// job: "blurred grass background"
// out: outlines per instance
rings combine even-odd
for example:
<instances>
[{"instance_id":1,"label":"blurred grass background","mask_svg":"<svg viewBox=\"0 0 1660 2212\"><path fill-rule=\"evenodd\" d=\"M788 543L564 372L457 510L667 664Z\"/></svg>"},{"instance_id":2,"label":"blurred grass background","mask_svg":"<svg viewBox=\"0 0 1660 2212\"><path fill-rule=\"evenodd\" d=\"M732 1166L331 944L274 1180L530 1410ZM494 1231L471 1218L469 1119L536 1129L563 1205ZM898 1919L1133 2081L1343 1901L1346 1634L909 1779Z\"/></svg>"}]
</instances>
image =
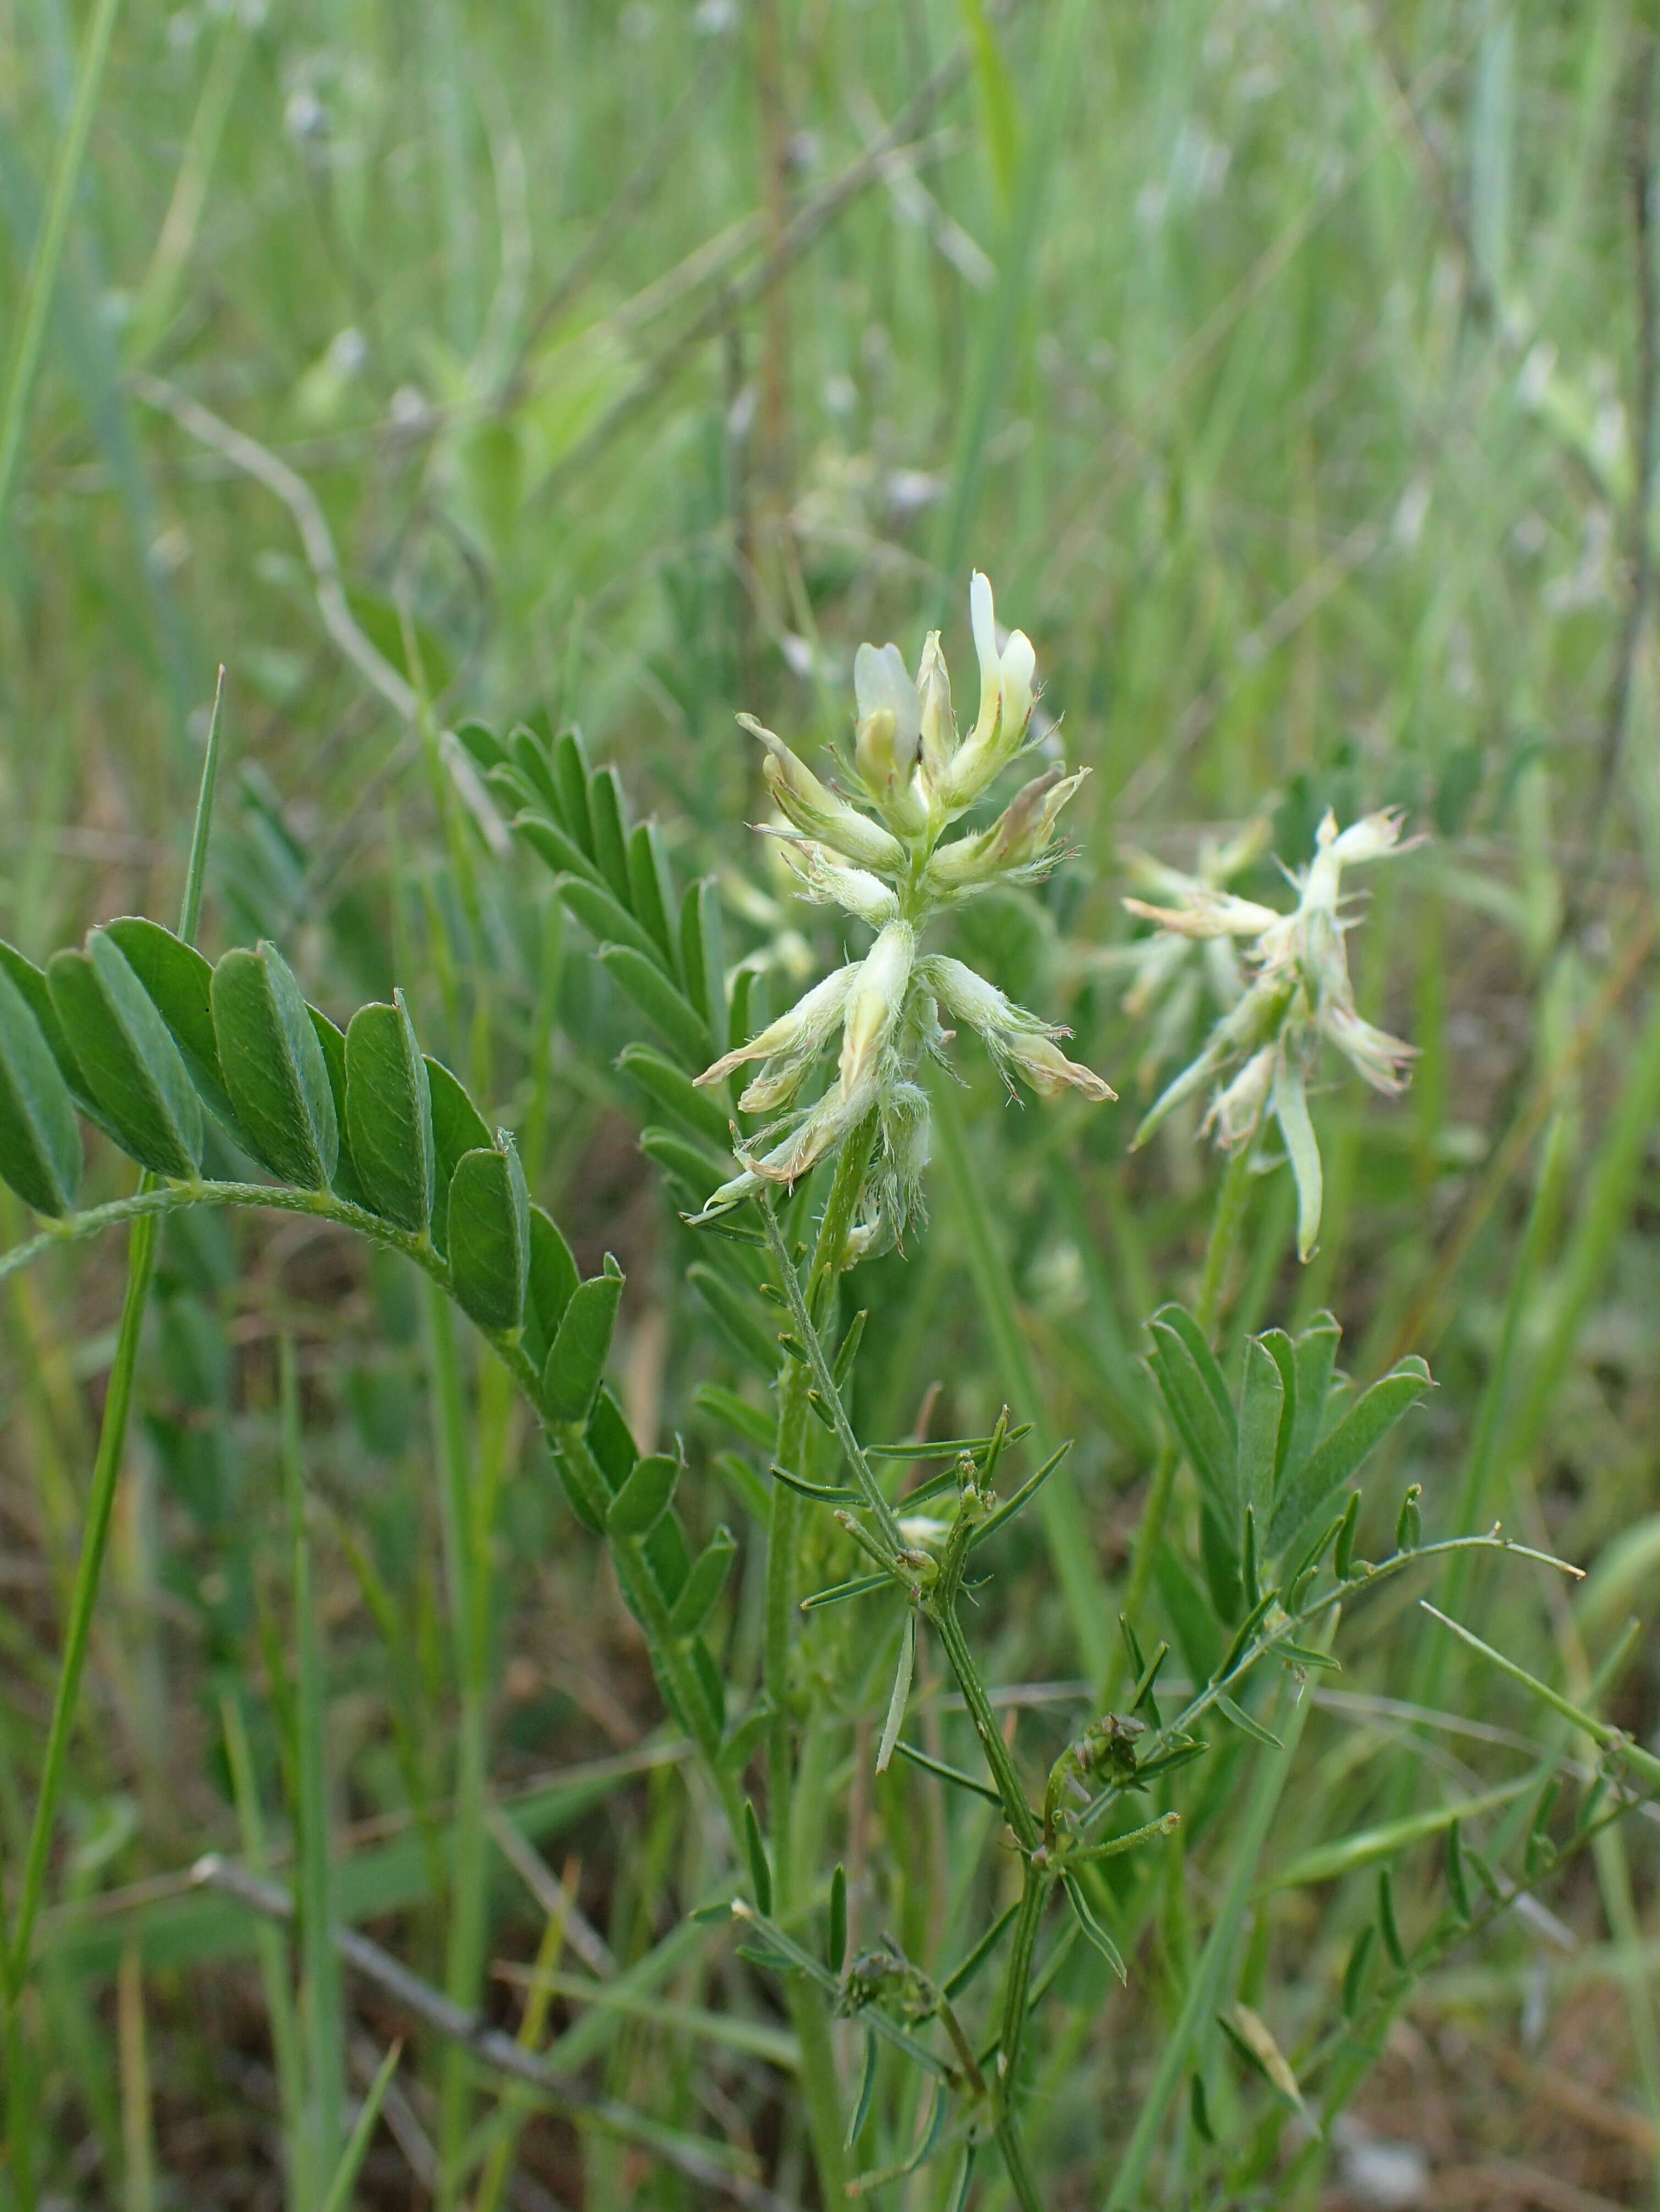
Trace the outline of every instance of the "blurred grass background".
<instances>
[{"instance_id":1,"label":"blurred grass background","mask_svg":"<svg viewBox=\"0 0 1660 2212\"><path fill-rule=\"evenodd\" d=\"M1163 1295L1191 1294L1218 1170L1190 1121L1127 1158L1145 1030L1123 1018L1122 847L1189 865L1205 836L1268 816L1290 864L1322 812L1402 805L1429 842L1378 872L1356 944L1362 1005L1420 1048L1414 1091L1397 1105L1335 1084L1317 1106L1330 1178L1323 1248L1306 1270L1283 1175L1263 1181L1230 1329L1331 1306L1364 1377L1418 1349L1444 1386L1400 1456L1446 1533L1496 1514L1596 1570L1584 1595L1487 1573L1471 1578L1505 1644L1581 1681L1633 1609L1644 1629L1611 1688L1621 1723L1651 1738L1659 1695L1660 811L1648 621L1656 377L1652 22L1639 5L336 0L263 10L130 1L118 17L44 337L0 557L0 931L36 958L97 918L175 902L216 663L228 665L230 767L210 872L209 947L280 938L313 996L340 1015L397 979L425 1036L520 1127L534 1183L589 1266L614 1249L630 1276L619 1381L642 1439L685 1430L711 1523L740 1513L691 1406L694 1384L718 1370L683 1273L691 1255L634 1142L642 1116L613 1056L632 1032L541 877L494 851L479 793L414 710L576 723L727 896L730 951L802 972L828 948L740 825L757 811L754 763L732 720L740 705L804 749L844 733L855 643L941 623L965 678L970 562L1031 637L1069 755L1092 775L1070 817L1079 849L1041 899L970 917L998 980L1047 1010L1065 1005L1082 1049L1127 1095L1098 1115L1006 1111L982 1067L932 1178L934 1221L915 1251L873 1269L860 1399L873 1434L902 1434L940 1383L937 1427L983 1425L1003 1399L1078 1439L1071 1496L1111 1618L1156 1448L1140 1324ZM305 1228L209 1219L171 1233L79 1751L39 2026L53 2182L72 2202L273 2203L273 2052L230 1908L185 1899L173 1877L209 1843L234 1845L235 1745L272 1818L295 1788L274 1341L300 1342L343 1906L434 1967L449 1882L457 1700L425 1404L427 1356L410 1289ZM678 2118L711 2114L800 2182L798 2148L751 2048L707 2066L673 2005L718 2007L763 2035L767 2002L717 1947L663 1937L696 1899L700 1839L625 1616L484 1370L471 1380L484 1451L501 1477L487 1670L491 1789L550 1862L570 1853L597 1981L649 1962L635 2009L561 2000L568 2055ZM1553 1907L1426 1986L1316 2185L1326 2201L1382 2203L1378 2138L1438 2202L1583 2206L1651 2202L1660 2166L1659 1919L1653 1831L1634 1826ZM6 1285L0 1800L9 1850L24 1823L119 1290L112 1249ZM1517 1723L1489 1681L1427 1660L1392 1600L1347 1629L1350 1669L1293 1786L1299 1844L1479 1778L1481 1744L1416 1718L1402 1701ZM0 7L0 298L13 348L91 18L58 0ZM1134 2008L1079 2000L1044 2081L1056 2203L1095 2203L1136 2056ZM520 2138L515 2202L686 2202L685 2185L538 2118ZM995 1615L999 1680L1068 1680L1082 1672L1035 1534ZM443 2128L417 2086L364 2186L378 2203L424 2202L421 2146ZM1347 1921L1262 1917L1276 1982L1329 1985ZM491 1954L533 1954L555 1878L499 1865ZM898 1869L884 1910L926 1924L925 1886ZM730 1632L738 1664L759 1633L750 1572ZM389 2031L369 2008L348 2062L376 2063Z\"/></svg>"}]
</instances>

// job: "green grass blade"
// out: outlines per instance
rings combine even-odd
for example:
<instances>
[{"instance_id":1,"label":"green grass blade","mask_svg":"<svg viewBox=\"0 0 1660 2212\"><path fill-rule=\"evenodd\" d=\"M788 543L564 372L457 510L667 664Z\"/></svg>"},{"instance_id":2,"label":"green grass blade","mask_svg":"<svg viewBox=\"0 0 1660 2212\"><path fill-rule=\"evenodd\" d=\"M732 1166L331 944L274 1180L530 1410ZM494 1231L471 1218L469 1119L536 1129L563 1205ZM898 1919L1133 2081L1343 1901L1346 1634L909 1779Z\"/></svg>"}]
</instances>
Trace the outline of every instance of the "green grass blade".
<instances>
[{"instance_id":1,"label":"green grass blade","mask_svg":"<svg viewBox=\"0 0 1660 2212\"><path fill-rule=\"evenodd\" d=\"M0 542L4 542L34 386L65 243L120 0L99 0L85 41L73 107L58 150L46 212L25 283L9 362L4 402L0 404Z\"/></svg>"}]
</instances>

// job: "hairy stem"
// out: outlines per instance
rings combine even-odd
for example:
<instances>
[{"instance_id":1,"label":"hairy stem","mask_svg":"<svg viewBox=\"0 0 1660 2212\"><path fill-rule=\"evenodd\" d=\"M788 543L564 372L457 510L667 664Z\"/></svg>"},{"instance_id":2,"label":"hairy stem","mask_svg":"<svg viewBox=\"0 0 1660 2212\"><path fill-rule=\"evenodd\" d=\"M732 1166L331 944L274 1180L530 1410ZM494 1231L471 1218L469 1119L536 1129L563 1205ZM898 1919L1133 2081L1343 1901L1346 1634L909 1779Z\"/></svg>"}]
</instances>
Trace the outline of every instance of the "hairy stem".
<instances>
[{"instance_id":1,"label":"hairy stem","mask_svg":"<svg viewBox=\"0 0 1660 2212\"><path fill-rule=\"evenodd\" d=\"M764 1677L771 1712L769 1741L769 1807L774 1878L781 1915L789 1906L795 1885L793 1826L794 1729L790 1708L789 1669L794 1620L801 1498L787 1483L774 1482L769 1534L766 1591ZM868 1120L848 1139L839 1156L809 1268L807 1296L816 1310L810 1312L771 1203L762 1205L769 1244L805 1347L818 1350L818 1328L827 1322L868 1164L875 1127ZM801 2078L820 2182L827 2203L839 2199L845 2183L845 2154L827 2007L818 1990L795 1980L789 1987L789 2008L804 2056ZM786 1357L778 1382L777 1463L800 1473L807 1437L809 1373L799 1360Z\"/></svg>"}]
</instances>

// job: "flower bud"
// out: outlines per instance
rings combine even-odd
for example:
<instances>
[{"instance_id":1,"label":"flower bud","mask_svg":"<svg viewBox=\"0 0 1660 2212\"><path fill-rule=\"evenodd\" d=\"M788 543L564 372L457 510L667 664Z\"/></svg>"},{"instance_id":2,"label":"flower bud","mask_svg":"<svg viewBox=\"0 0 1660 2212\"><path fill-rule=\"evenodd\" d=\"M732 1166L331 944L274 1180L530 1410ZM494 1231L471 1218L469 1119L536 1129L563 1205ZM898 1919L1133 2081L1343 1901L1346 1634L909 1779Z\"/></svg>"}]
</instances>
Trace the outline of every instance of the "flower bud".
<instances>
[{"instance_id":1,"label":"flower bud","mask_svg":"<svg viewBox=\"0 0 1660 2212\"><path fill-rule=\"evenodd\" d=\"M939 787L958 743L948 671L940 643L940 633L937 629L929 633L923 649L917 679L920 708L920 748L923 777L933 790Z\"/></svg>"},{"instance_id":2,"label":"flower bud","mask_svg":"<svg viewBox=\"0 0 1660 2212\"><path fill-rule=\"evenodd\" d=\"M978 570L971 579L970 610L982 682L980 708L975 726L953 761L943 784L942 797L948 811L958 812L972 804L1021 746L1034 701L1035 652L1023 632L1012 631L1000 648L990 583Z\"/></svg>"},{"instance_id":3,"label":"flower bud","mask_svg":"<svg viewBox=\"0 0 1660 2212\"><path fill-rule=\"evenodd\" d=\"M781 812L797 828L864 866L895 872L904 869L905 850L891 833L870 820L829 789L778 737L749 715L739 715L739 722L762 742L769 752L763 772L770 793Z\"/></svg>"},{"instance_id":4,"label":"flower bud","mask_svg":"<svg viewBox=\"0 0 1660 2212\"><path fill-rule=\"evenodd\" d=\"M812 1054L824 1048L842 1016L860 964L854 963L837 969L811 989L791 1008L748 1042L726 1054L693 1079L699 1088L722 1080L740 1065L785 1053Z\"/></svg>"},{"instance_id":5,"label":"flower bud","mask_svg":"<svg viewBox=\"0 0 1660 2212\"><path fill-rule=\"evenodd\" d=\"M876 929L880 929L898 915L898 900L893 890L869 872L840 865L816 842L785 843L781 849L783 860L800 879L800 895L820 903L834 904Z\"/></svg>"},{"instance_id":6,"label":"flower bud","mask_svg":"<svg viewBox=\"0 0 1660 2212\"><path fill-rule=\"evenodd\" d=\"M915 952L915 934L908 923L896 920L884 927L860 969L848 997L839 1074L842 1093L850 1095L867 1084L902 1011Z\"/></svg>"},{"instance_id":7,"label":"flower bud","mask_svg":"<svg viewBox=\"0 0 1660 2212\"><path fill-rule=\"evenodd\" d=\"M1073 1087L1095 1102L1114 1099L1117 1094L1093 1072L1067 1060L1053 1040L1061 1033L1013 1002L971 969L949 957L935 957L923 963L924 979L949 1012L974 1028L1006 1073L1012 1069L1043 1096L1054 1097L1065 1087Z\"/></svg>"},{"instance_id":8,"label":"flower bud","mask_svg":"<svg viewBox=\"0 0 1660 2212\"><path fill-rule=\"evenodd\" d=\"M1371 1024L1360 1016L1352 1004L1341 1000L1322 1005L1317 1018L1321 1030L1371 1087L1389 1096L1404 1089L1408 1073L1417 1048Z\"/></svg>"},{"instance_id":9,"label":"flower bud","mask_svg":"<svg viewBox=\"0 0 1660 2212\"><path fill-rule=\"evenodd\" d=\"M1115 1101L1117 1093L1093 1071L1067 1058L1050 1037L1037 1032L1009 1041L1005 1055L1031 1087L1047 1098L1058 1097L1067 1087L1075 1089L1094 1103Z\"/></svg>"},{"instance_id":10,"label":"flower bud","mask_svg":"<svg viewBox=\"0 0 1660 2212\"><path fill-rule=\"evenodd\" d=\"M1229 1151L1254 1134L1259 1126L1273 1087L1277 1061L1277 1048L1270 1044L1257 1050L1227 1085L1216 1095L1203 1126L1207 1132L1213 1128L1219 1145Z\"/></svg>"},{"instance_id":11,"label":"flower bud","mask_svg":"<svg viewBox=\"0 0 1660 2212\"><path fill-rule=\"evenodd\" d=\"M1077 791L1089 770L1083 769L1067 777L1057 766L1026 784L990 829L940 848L930 860L925 881L938 895L960 897L1001 877L1030 878L1052 864L1052 830L1059 813Z\"/></svg>"},{"instance_id":12,"label":"flower bud","mask_svg":"<svg viewBox=\"0 0 1660 2212\"><path fill-rule=\"evenodd\" d=\"M911 787L921 744L921 706L917 687L911 680L897 647L890 642L879 650L865 642L855 654L854 674L857 711L854 745L855 766L866 790L899 829L914 833L925 826L926 811Z\"/></svg>"}]
</instances>

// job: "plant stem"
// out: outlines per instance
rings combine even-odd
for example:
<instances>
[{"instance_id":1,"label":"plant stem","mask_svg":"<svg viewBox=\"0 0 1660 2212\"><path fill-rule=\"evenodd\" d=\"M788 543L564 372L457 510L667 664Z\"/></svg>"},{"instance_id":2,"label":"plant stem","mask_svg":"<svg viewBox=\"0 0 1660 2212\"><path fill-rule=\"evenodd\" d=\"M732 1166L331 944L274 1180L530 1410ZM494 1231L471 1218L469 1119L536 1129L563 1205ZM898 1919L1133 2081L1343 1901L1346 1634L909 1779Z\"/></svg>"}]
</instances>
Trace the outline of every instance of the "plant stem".
<instances>
[{"instance_id":1,"label":"plant stem","mask_svg":"<svg viewBox=\"0 0 1660 2212\"><path fill-rule=\"evenodd\" d=\"M772 1713L769 1740L769 1809L775 1888L781 1917L791 1902L794 1887L793 1822L794 1733L790 1707L789 1665L794 1621L801 1498L786 1483L774 1482L769 1525L766 1590L764 1680ZM842 2127L826 2004L819 1991L797 1980L789 1984L789 2008L802 2051L802 2084L821 2188L826 2204L839 2202L846 2181ZM816 1345L816 1328L828 1320L874 1139L873 1118L860 1125L842 1149L823 1215L808 1274L807 1297L819 1310L808 1314L807 1345ZM785 1358L778 1381L777 1462L794 1473L800 1470L809 1419L807 1370L795 1358ZM763 1206L768 1233L786 1293L800 1301L800 1280L769 1203Z\"/></svg>"},{"instance_id":2,"label":"plant stem","mask_svg":"<svg viewBox=\"0 0 1660 2212\"><path fill-rule=\"evenodd\" d=\"M485 1905L488 1865L485 1797L488 1770L487 1630L483 1620L481 1537L474 1500L474 1468L468 1447L466 1410L453 1313L438 1285L429 1282L427 1304L434 1388L434 1425L452 1629L453 1664L459 1704L451 1899L446 1960L446 1996L463 2010L476 2007L486 1945ZM441 2086L439 2203L445 2208L456 2202L471 2099L471 2083L464 2052L446 2046Z\"/></svg>"},{"instance_id":3,"label":"plant stem","mask_svg":"<svg viewBox=\"0 0 1660 2212\"><path fill-rule=\"evenodd\" d=\"M1039 1826L1031 1810L955 1610L954 1599L948 1597L946 1602L929 1607L929 1616L937 1630L998 1789L1007 1821L1024 1852L1029 1852L1039 1841Z\"/></svg>"},{"instance_id":4,"label":"plant stem","mask_svg":"<svg viewBox=\"0 0 1660 2212\"><path fill-rule=\"evenodd\" d=\"M345 2135L345 2075L341 1977L331 1935L335 1917L332 1873L332 1835L327 1774L325 1686L305 1509L305 1488L297 1378L291 1340L284 1337L279 1343L282 1465L291 1547L296 1681L295 1761L301 1975L301 2014L307 2072L303 2125L309 2189L315 2202L339 2158Z\"/></svg>"}]
</instances>

